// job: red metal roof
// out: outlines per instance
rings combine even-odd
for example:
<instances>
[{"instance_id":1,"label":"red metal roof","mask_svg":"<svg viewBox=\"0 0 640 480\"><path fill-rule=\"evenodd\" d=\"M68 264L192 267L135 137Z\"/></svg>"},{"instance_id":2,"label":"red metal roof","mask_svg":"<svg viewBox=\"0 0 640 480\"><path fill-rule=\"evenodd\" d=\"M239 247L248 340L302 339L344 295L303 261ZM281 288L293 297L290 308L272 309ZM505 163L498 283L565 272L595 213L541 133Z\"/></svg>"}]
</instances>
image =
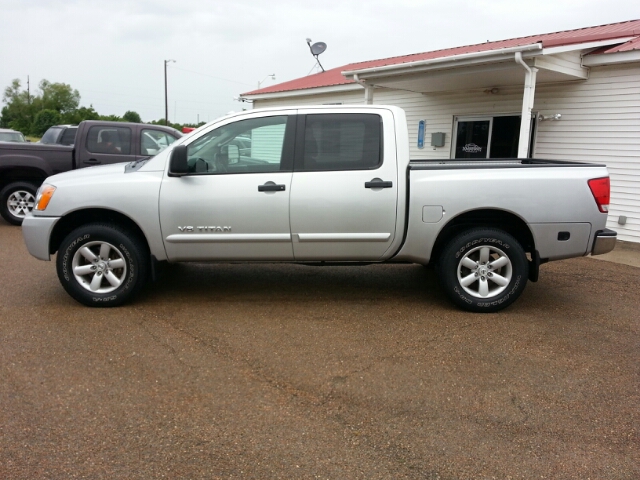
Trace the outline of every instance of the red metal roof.
<instances>
[{"instance_id":1,"label":"red metal roof","mask_svg":"<svg viewBox=\"0 0 640 480\"><path fill-rule=\"evenodd\" d=\"M511 39L433 51L348 64L330 70L244 93L243 95L252 95L285 92L307 89L342 85L354 83L353 81L344 77L340 72L355 70L441 58L470 53L488 51L540 43L546 48L627 37L637 37L629 42L609 48L599 53L612 53L631 50L640 48L640 20L629 21L605 25Z\"/></svg>"}]
</instances>

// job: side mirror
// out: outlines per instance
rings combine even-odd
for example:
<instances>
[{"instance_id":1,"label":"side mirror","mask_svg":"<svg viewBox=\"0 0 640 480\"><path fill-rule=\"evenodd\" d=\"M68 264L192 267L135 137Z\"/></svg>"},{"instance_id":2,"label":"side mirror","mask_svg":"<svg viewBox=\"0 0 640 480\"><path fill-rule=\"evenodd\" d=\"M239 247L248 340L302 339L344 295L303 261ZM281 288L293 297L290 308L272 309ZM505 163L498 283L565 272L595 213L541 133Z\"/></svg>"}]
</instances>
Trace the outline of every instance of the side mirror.
<instances>
[{"instance_id":1,"label":"side mirror","mask_svg":"<svg viewBox=\"0 0 640 480\"><path fill-rule=\"evenodd\" d=\"M240 155L239 154L239 149L237 145L228 144L222 147L221 152L227 156L228 162L229 165L238 163Z\"/></svg>"},{"instance_id":2,"label":"side mirror","mask_svg":"<svg viewBox=\"0 0 640 480\"><path fill-rule=\"evenodd\" d=\"M178 145L173 149L169 163L169 168L168 175L172 177L178 177L186 175L188 172L188 167L187 146L183 145Z\"/></svg>"}]
</instances>

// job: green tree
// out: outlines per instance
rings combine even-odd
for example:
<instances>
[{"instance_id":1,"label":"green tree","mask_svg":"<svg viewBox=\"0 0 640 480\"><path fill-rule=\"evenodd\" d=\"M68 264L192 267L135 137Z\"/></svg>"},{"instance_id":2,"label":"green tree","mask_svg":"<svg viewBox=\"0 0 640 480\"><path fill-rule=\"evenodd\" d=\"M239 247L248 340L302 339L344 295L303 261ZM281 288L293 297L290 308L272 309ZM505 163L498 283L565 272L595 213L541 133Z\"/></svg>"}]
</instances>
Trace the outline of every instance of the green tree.
<instances>
[{"instance_id":1,"label":"green tree","mask_svg":"<svg viewBox=\"0 0 640 480\"><path fill-rule=\"evenodd\" d=\"M112 115L100 115L100 116L99 120L108 121L112 121L121 122L123 121L122 117L116 115L110 114Z\"/></svg>"},{"instance_id":2,"label":"green tree","mask_svg":"<svg viewBox=\"0 0 640 480\"><path fill-rule=\"evenodd\" d=\"M78 108L80 100L80 95L78 91L72 89L70 85L62 83L52 83L45 79L40 82L39 87L41 91L42 109L49 109L54 110L61 114L74 111Z\"/></svg>"},{"instance_id":3,"label":"green tree","mask_svg":"<svg viewBox=\"0 0 640 480\"><path fill-rule=\"evenodd\" d=\"M21 90L21 83L19 79L14 79L9 87L4 90L3 101L7 105L2 108L2 115L0 119L0 126L7 128L11 128L20 131L25 134L29 134L33 116L33 106L30 98L27 92Z\"/></svg>"},{"instance_id":4,"label":"green tree","mask_svg":"<svg viewBox=\"0 0 640 480\"><path fill-rule=\"evenodd\" d=\"M91 104L89 107L80 107L70 112L65 113L62 117L62 123L71 124L78 124L85 120L99 120L100 116L95 110Z\"/></svg>"},{"instance_id":5,"label":"green tree","mask_svg":"<svg viewBox=\"0 0 640 480\"><path fill-rule=\"evenodd\" d=\"M50 127L61 123L61 116L56 110L50 109L39 110L35 117L31 130L33 134L38 136L42 136L46 130Z\"/></svg>"},{"instance_id":6,"label":"green tree","mask_svg":"<svg viewBox=\"0 0 640 480\"><path fill-rule=\"evenodd\" d=\"M123 115L122 119L128 122L139 123L143 123L140 116L137 112L133 111L128 111Z\"/></svg>"},{"instance_id":7,"label":"green tree","mask_svg":"<svg viewBox=\"0 0 640 480\"><path fill-rule=\"evenodd\" d=\"M150 121L146 123L157 125L161 125L164 126L165 124L165 120L163 117L162 119ZM183 124L173 123L169 122L168 126L180 131L182 131Z\"/></svg>"}]
</instances>

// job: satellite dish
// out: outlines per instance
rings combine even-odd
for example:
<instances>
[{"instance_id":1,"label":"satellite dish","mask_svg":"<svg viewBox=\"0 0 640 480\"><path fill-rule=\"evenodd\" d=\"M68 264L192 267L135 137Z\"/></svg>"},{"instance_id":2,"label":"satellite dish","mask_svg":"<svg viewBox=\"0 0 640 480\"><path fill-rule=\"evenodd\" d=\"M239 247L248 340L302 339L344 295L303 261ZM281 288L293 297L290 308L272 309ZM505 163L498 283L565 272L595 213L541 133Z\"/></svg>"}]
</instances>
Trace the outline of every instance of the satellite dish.
<instances>
[{"instance_id":1,"label":"satellite dish","mask_svg":"<svg viewBox=\"0 0 640 480\"><path fill-rule=\"evenodd\" d=\"M310 51L315 58L318 65L322 69L323 73L325 71L323 67L318 58L318 56L324 52L327 48L327 44L323 42L318 42L311 44L312 40L310 38L306 38L306 41L309 47Z\"/></svg>"},{"instance_id":2,"label":"satellite dish","mask_svg":"<svg viewBox=\"0 0 640 480\"><path fill-rule=\"evenodd\" d=\"M327 48L327 44L323 42L317 42L310 46L311 52L314 56L316 56L322 54Z\"/></svg>"}]
</instances>

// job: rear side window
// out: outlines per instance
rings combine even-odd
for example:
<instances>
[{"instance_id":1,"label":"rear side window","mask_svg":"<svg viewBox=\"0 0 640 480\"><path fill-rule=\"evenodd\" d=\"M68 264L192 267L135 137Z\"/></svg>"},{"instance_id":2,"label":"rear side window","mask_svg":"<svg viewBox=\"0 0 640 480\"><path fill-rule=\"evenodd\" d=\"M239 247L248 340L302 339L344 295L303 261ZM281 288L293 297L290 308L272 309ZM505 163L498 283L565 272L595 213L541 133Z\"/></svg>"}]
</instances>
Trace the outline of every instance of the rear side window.
<instances>
[{"instance_id":1,"label":"rear side window","mask_svg":"<svg viewBox=\"0 0 640 480\"><path fill-rule=\"evenodd\" d=\"M127 155L131 154L131 132L130 128L124 127L102 126L91 126L87 136L86 146L87 150L92 153L105 154L116 154Z\"/></svg>"},{"instance_id":2,"label":"rear side window","mask_svg":"<svg viewBox=\"0 0 640 480\"><path fill-rule=\"evenodd\" d=\"M65 129L59 142L60 144L65 145L73 145L75 142L75 138L77 130L77 127L72 127Z\"/></svg>"},{"instance_id":3,"label":"rear side window","mask_svg":"<svg viewBox=\"0 0 640 480\"><path fill-rule=\"evenodd\" d=\"M302 169L306 171L351 170L362 170L378 168L382 162L382 125L381 116L374 114L320 114L306 116L304 139L303 164Z\"/></svg>"},{"instance_id":4,"label":"rear side window","mask_svg":"<svg viewBox=\"0 0 640 480\"><path fill-rule=\"evenodd\" d=\"M42 138L40 139L40 143L47 144L55 144L57 141L59 136L62 129L59 127L50 127L44 134Z\"/></svg>"}]
</instances>

